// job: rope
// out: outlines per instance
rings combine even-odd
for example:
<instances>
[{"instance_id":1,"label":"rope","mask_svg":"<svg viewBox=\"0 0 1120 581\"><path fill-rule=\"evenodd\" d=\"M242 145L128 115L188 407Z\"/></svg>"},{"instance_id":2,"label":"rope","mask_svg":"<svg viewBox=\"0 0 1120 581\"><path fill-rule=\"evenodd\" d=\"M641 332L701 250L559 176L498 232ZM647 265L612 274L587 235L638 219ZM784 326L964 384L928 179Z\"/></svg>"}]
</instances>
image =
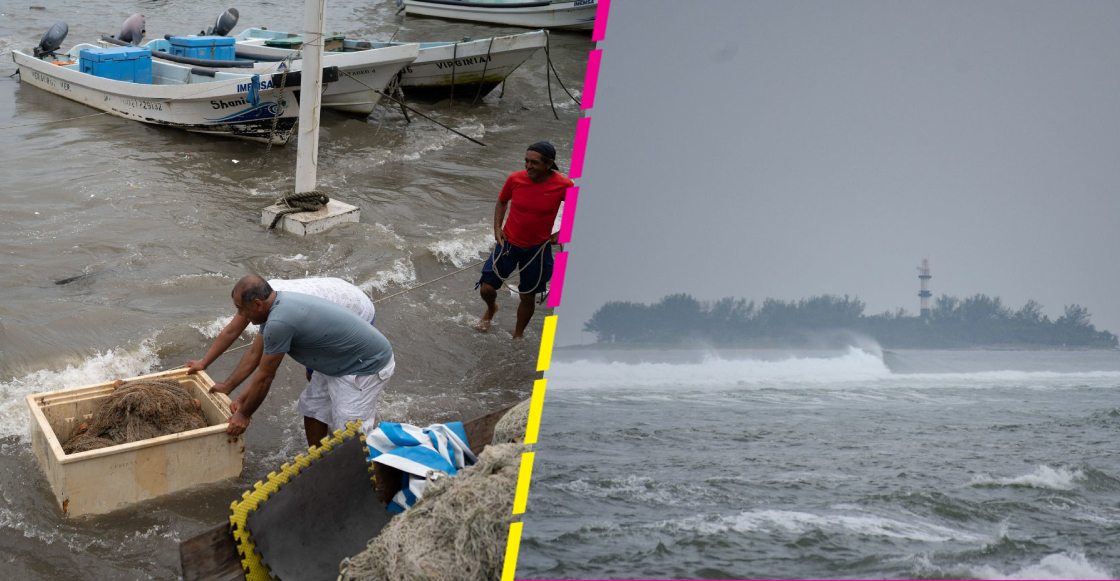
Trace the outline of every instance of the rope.
<instances>
[{"instance_id":1,"label":"rope","mask_svg":"<svg viewBox=\"0 0 1120 581\"><path fill-rule=\"evenodd\" d=\"M548 45L549 34L547 30L545 31L546 37L546 58L548 66L551 68L552 72L556 77L560 85L577 106L581 104L566 88L562 81L551 60L549 51L547 49Z\"/></svg>"},{"instance_id":2,"label":"rope","mask_svg":"<svg viewBox=\"0 0 1120 581\"><path fill-rule=\"evenodd\" d=\"M389 299L412 291L449 277L466 271L483 264L486 260L482 260L467 266L454 272L448 274L415 286L410 288L379 299L372 301L373 305Z\"/></svg>"},{"instance_id":3,"label":"rope","mask_svg":"<svg viewBox=\"0 0 1120 581\"><path fill-rule=\"evenodd\" d=\"M265 167L271 150L279 118L283 111L282 101L283 102L287 76L292 66L294 60L293 55L290 54L281 62L286 65L282 75L279 93L277 94L276 107L276 114L272 121L269 137L266 149L262 157L261 166L261 170ZM274 221L273 227L276 225Z\"/></svg>"},{"instance_id":4,"label":"rope","mask_svg":"<svg viewBox=\"0 0 1120 581\"><path fill-rule=\"evenodd\" d=\"M488 69L493 41L494 41L494 37L492 36L489 43L486 57L486 61L484 64L484 69L480 81L478 90L474 99L472 102L472 106L476 103L482 91L483 86L485 82L485 76Z\"/></svg>"},{"instance_id":5,"label":"rope","mask_svg":"<svg viewBox=\"0 0 1120 581\"><path fill-rule=\"evenodd\" d=\"M287 195L279 199L276 204L284 203L287 207L279 211L269 227L269 230L274 229L277 224L285 215L304 212L312 212L317 211L325 207L329 201L329 197L323 193L318 191L309 191L311 192L296 193Z\"/></svg>"},{"instance_id":6,"label":"rope","mask_svg":"<svg viewBox=\"0 0 1120 581\"><path fill-rule=\"evenodd\" d=\"M100 113L92 114L51 121L36 122L23 124L9 125L0 126L0 129L6 129L29 126L36 125L42 125L63 122L86 118L110 114L107 112L102 112Z\"/></svg>"},{"instance_id":7,"label":"rope","mask_svg":"<svg viewBox=\"0 0 1120 581\"><path fill-rule=\"evenodd\" d=\"M546 31L546 44L545 48L546 58L546 82L548 89L548 94L551 108L556 120L560 120L556 112L552 96L551 85L551 76L547 63L550 63L550 55L549 36Z\"/></svg>"},{"instance_id":8,"label":"rope","mask_svg":"<svg viewBox=\"0 0 1120 581\"><path fill-rule=\"evenodd\" d=\"M518 275L538 258L546 248L551 246L551 242L547 241L541 244L536 253L527 261L523 267L513 269L508 276L502 277L496 269L497 262L509 249L504 250L495 257L493 253L497 252L501 245L496 245L494 250L490 253L490 259L495 267L494 275L506 286L510 286L505 282L516 274ZM543 273L544 269L542 264L538 274L538 280L532 285L531 289L536 289L539 285L543 277ZM519 286L518 291L518 295L534 294L534 292L522 292ZM541 292L541 303L543 303L545 294ZM524 287L524 284L519 285Z\"/></svg>"},{"instance_id":9,"label":"rope","mask_svg":"<svg viewBox=\"0 0 1120 581\"><path fill-rule=\"evenodd\" d=\"M348 73L342 72L341 74L348 76L363 85L369 88L379 95L399 104L404 108L411 111L449 131L482 146L486 146L486 144L481 142L443 124L437 121L415 109L405 104L402 100L398 100L367 84L356 77Z\"/></svg>"}]
</instances>

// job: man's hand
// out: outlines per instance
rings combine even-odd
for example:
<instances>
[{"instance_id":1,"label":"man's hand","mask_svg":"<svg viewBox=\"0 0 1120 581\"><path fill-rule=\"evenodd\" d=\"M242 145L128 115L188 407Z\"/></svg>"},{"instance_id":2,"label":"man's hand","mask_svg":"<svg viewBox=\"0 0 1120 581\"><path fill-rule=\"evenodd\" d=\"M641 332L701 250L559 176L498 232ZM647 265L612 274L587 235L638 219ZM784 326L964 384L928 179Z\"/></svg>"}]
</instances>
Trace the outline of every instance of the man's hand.
<instances>
[{"instance_id":1,"label":"man's hand","mask_svg":"<svg viewBox=\"0 0 1120 581\"><path fill-rule=\"evenodd\" d=\"M241 413L237 412L228 420L228 424L227 433L233 436L237 436L245 432L251 421L251 419L244 416Z\"/></svg>"},{"instance_id":2,"label":"man's hand","mask_svg":"<svg viewBox=\"0 0 1120 581\"><path fill-rule=\"evenodd\" d=\"M218 382L213 385L208 392L213 393L219 393L227 395L234 390L230 387L227 387L226 382Z\"/></svg>"},{"instance_id":3,"label":"man's hand","mask_svg":"<svg viewBox=\"0 0 1120 581\"><path fill-rule=\"evenodd\" d=\"M500 229L495 229L494 233L494 237L497 243L501 245L505 244L506 238L504 232Z\"/></svg>"},{"instance_id":4,"label":"man's hand","mask_svg":"<svg viewBox=\"0 0 1120 581\"><path fill-rule=\"evenodd\" d=\"M194 374L201 371L205 371L207 367L200 361L196 360L190 360L186 365L187 370L187 374Z\"/></svg>"},{"instance_id":5,"label":"man's hand","mask_svg":"<svg viewBox=\"0 0 1120 581\"><path fill-rule=\"evenodd\" d=\"M229 407L231 414L237 414L243 403L242 400L239 398L231 401Z\"/></svg>"}]
</instances>

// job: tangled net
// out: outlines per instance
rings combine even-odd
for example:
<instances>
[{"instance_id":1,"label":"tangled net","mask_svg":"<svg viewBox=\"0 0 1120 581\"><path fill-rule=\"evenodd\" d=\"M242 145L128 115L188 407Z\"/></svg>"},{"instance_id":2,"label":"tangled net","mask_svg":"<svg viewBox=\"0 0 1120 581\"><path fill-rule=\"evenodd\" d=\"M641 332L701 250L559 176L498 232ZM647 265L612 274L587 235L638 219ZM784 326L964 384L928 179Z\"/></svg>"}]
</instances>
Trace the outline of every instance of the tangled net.
<instances>
[{"instance_id":1,"label":"tangled net","mask_svg":"<svg viewBox=\"0 0 1120 581\"><path fill-rule=\"evenodd\" d=\"M201 403L190 396L184 387L175 379L144 379L118 383L114 390L104 401L88 422L83 423L63 446L64 453L70 454L133 442L205 427L207 423L201 409Z\"/></svg>"},{"instance_id":2,"label":"tangled net","mask_svg":"<svg viewBox=\"0 0 1120 581\"><path fill-rule=\"evenodd\" d=\"M528 421L530 413L531 400L525 400L515 406L502 416L495 426L492 444L516 443L522 443L526 435Z\"/></svg>"},{"instance_id":3,"label":"tangled net","mask_svg":"<svg viewBox=\"0 0 1120 581\"><path fill-rule=\"evenodd\" d=\"M342 562L340 581L496 580L501 578L510 523L519 520L512 512L522 454L528 449L519 443L486 446L475 464L452 476L443 476L429 483L422 497L414 506L392 520L377 538L370 540L367 550Z\"/></svg>"}]
</instances>

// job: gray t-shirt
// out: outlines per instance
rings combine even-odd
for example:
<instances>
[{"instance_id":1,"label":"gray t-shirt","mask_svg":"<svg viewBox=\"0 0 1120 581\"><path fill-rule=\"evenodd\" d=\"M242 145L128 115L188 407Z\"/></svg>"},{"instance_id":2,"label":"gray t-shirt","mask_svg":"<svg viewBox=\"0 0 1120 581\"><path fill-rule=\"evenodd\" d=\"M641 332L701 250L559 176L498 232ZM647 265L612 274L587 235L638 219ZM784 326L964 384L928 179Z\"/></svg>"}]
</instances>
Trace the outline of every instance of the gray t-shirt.
<instances>
[{"instance_id":1,"label":"gray t-shirt","mask_svg":"<svg viewBox=\"0 0 1120 581\"><path fill-rule=\"evenodd\" d=\"M278 291L265 324L261 325L265 354L286 353L301 364L329 376L370 375L377 373L387 365L393 354L390 343L378 330L345 307L318 297L287 291Z\"/></svg>"}]
</instances>

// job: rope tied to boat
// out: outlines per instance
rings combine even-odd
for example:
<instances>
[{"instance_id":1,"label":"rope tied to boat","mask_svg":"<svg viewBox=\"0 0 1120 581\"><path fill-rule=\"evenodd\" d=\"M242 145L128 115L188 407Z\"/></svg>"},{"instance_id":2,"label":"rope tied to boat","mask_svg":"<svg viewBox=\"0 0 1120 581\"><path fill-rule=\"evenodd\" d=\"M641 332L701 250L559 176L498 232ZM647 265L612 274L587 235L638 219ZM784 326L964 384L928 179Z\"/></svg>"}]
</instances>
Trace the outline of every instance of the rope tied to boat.
<instances>
[{"instance_id":1,"label":"rope tied to boat","mask_svg":"<svg viewBox=\"0 0 1120 581\"><path fill-rule=\"evenodd\" d=\"M294 61L294 54L289 54L280 64L285 67L282 73L279 91L276 98L276 112L272 120L267 146L262 158L260 167L263 169L267 163L270 152L272 148L278 121L283 112L284 108L283 103L287 77ZM276 225L274 221L273 227Z\"/></svg>"},{"instance_id":2,"label":"rope tied to boat","mask_svg":"<svg viewBox=\"0 0 1120 581\"><path fill-rule=\"evenodd\" d=\"M329 197L325 194L319 191L309 191L311 192L295 193L286 195L277 200L276 205L284 204L286 207L278 211L269 228L270 230L275 228L276 226L285 215L304 212L313 212L324 208L329 202Z\"/></svg>"}]
</instances>

